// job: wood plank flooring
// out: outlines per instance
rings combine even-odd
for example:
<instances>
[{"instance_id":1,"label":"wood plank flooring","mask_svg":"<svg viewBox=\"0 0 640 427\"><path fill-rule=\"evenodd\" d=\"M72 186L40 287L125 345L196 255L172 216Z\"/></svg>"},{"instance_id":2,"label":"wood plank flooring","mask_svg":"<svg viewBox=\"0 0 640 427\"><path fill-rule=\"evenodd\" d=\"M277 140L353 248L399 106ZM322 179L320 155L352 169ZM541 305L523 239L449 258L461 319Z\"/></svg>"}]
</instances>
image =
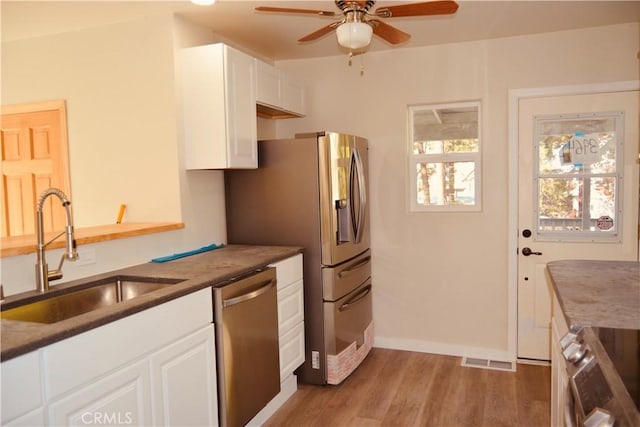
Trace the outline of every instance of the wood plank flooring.
<instances>
[{"instance_id":1,"label":"wood plank flooring","mask_svg":"<svg viewBox=\"0 0 640 427\"><path fill-rule=\"evenodd\" d=\"M516 372L511 372L465 367L460 366L462 358L413 352L374 348L359 368L339 386L319 386L300 384L295 395L266 422L264 427L289 426L301 427L310 426L448 426L452 427L475 426L541 427L550 425L550 367L518 364Z\"/></svg>"}]
</instances>

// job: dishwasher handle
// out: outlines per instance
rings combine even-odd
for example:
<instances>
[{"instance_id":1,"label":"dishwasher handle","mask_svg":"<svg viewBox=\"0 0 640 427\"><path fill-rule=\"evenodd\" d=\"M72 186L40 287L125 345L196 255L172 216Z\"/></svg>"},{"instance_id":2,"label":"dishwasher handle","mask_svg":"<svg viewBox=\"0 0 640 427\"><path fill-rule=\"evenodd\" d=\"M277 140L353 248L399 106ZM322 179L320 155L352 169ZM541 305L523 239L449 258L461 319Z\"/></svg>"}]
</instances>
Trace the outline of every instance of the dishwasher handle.
<instances>
[{"instance_id":1,"label":"dishwasher handle","mask_svg":"<svg viewBox=\"0 0 640 427\"><path fill-rule=\"evenodd\" d=\"M223 300L222 305L226 308L255 298L265 293L275 286L276 281L272 279L261 283L261 287L251 292L235 297L229 299Z\"/></svg>"}]
</instances>

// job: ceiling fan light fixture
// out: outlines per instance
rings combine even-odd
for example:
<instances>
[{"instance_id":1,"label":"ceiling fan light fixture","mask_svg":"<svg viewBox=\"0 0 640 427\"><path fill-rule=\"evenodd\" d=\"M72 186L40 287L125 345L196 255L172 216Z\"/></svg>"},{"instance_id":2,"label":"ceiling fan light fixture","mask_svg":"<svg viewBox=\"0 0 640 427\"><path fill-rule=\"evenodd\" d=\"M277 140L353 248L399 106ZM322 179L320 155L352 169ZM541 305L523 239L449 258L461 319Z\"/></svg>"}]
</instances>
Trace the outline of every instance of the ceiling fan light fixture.
<instances>
[{"instance_id":1,"label":"ceiling fan light fixture","mask_svg":"<svg viewBox=\"0 0 640 427\"><path fill-rule=\"evenodd\" d=\"M336 33L339 44L345 48L354 49L364 48L370 44L373 31L372 27L368 24L363 22L346 22L336 27Z\"/></svg>"},{"instance_id":2,"label":"ceiling fan light fixture","mask_svg":"<svg viewBox=\"0 0 640 427\"><path fill-rule=\"evenodd\" d=\"M207 6L212 5L217 1L215 0L190 0L191 2L191 3L202 6Z\"/></svg>"}]
</instances>

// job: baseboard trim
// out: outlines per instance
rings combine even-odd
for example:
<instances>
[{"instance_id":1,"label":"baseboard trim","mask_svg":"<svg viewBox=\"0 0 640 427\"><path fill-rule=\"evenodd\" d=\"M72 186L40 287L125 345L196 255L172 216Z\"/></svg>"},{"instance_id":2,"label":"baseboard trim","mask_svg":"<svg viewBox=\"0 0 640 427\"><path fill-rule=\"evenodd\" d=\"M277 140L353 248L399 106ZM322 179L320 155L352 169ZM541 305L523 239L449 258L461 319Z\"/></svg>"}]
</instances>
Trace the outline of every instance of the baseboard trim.
<instances>
[{"instance_id":1,"label":"baseboard trim","mask_svg":"<svg viewBox=\"0 0 640 427\"><path fill-rule=\"evenodd\" d=\"M515 359L511 358L507 350L500 350L487 348L467 346L427 341L403 339L379 337L376 337L374 341L374 347L436 354L463 357L478 359L484 359L496 361L506 361L515 363Z\"/></svg>"}]
</instances>

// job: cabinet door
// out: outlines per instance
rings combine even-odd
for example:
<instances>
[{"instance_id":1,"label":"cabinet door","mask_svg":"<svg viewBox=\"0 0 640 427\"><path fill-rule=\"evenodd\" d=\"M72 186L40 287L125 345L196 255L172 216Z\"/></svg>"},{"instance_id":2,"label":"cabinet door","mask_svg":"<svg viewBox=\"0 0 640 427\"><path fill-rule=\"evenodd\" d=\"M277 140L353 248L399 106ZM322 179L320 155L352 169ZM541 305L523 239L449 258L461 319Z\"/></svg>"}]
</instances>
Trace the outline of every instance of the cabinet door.
<instances>
[{"instance_id":1,"label":"cabinet door","mask_svg":"<svg viewBox=\"0 0 640 427\"><path fill-rule=\"evenodd\" d=\"M299 116L306 116L305 90L301 82L289 76L285 75L284 77L282 95L284 109Z\"/></svg>"},{"instance_id":2,"label":"cabinet door","mask_svg":"<svg viewBox=\"0 0 640 427\"><path fill-rule=\"evenodd\" d=\"M36 409L42 407L44 403L41 390L43 386L41 370L40 351L35 351L4 362L0 365L1 391L1 424L4 425L9 421ZM16 425L21 425L22 423L16 420Z\"/></svg>"},{"instance_id":3,"label":"cabinet door","mask_svg":"<svg viewBox=\"0 0 640 427\"><path fill-rule=\"evenodd\" d=\"M294 326L303 322L304 320L304 306L303 285L303 281L300 280L282 290L278 290L278 325L279 335L282 335L290 330Z\"/></svg>"},{"instance_id":4,"label":"cabinet door","mask_svg":"<svg viewBox=\"0 0 640 427\"><path fill-rule=\"evenodd\" d=\"M232 168L257 168L258 164L257 157L257 131L256 108L256 67L254 58L234 49L226 47L225 54L226 121L227 135L227 167Z\"/></svg>"},{"instance_id":5,"label":"cabinet door","mask_svg":"<svg viewBox=\"0 0 640 427\"><path fill-rule=\"evenodd\" d=\"M304 323L298 323L289 331L279 337L280 380L283 381L295 371L305 360Z\"/></svg>"},{"instance_id":6,"label":"cabinet door","mask_svg":"<svg viewBox=\"0 0 640 427\"><path fill-rule=\"evenodd\" d=\"M152 366L154 382L154 388L155 426L216 426L218 422L216 382L216 369L214 333L214 327L212 323L211 325L186 337L152 356Z\"/></svg>"},{"instance_id":7,"label":"cabinet door","mask_svg":"<svg viewBox=\"0 0 640 427\"><path fill-rule=\"evenodd\" d=\"M148 361L141 361L111 374L91 384L52 402L49 406L49 416L51 425L153 425L151 408L150 368Z\"/></svg>"},{"instance_id":8,"label":"cabinet door","mask_svg":"<svg viewBox=\"0 0 640 427\"><path fill-rule=\"evenodd\" d=\"M281 73L278 69L271 65L258 60L256 60L256 71L257 75L256 94L256 103L268 105L273 107L277 107L281 105L282 94L281 79Z\"/></svg>"}]
</instances>

